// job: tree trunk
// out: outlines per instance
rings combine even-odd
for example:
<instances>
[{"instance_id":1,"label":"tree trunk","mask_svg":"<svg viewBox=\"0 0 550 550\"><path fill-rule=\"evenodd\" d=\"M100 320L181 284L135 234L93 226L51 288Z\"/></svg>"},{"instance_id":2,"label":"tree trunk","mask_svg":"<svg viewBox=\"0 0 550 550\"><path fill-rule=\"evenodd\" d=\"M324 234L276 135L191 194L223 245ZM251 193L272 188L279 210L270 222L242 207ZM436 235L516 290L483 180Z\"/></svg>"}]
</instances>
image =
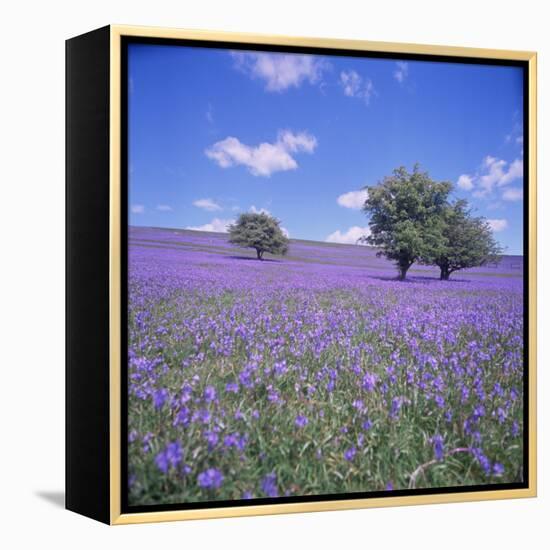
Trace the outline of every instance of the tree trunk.
<instances>
[{"instance_id":1,"label":"tree trunk","mask_svg":"<svg viewBox=\"0 0 550 550\"><path fill-rule=\"evenodd\" d=\"M411 264L407 265L399 265L399 272L398 279L401 281L405 280L407 272Z\"/></svg>"},{"instance_id":2,"label":"tree trunk","mask_svg":"<svg viewBox=\"0 0 550 550\"><path fill-rule=\"evenodd\" d=\"M259 249L256 249L257 254L257 258L258 260L262 260L263 258L263 250Z\"/></svg>"},{"instance_id":3,"label":"tree trunk","mask_svg":"<svg viewBox=\"0 0 550 550\"><path fill-rule=\"evenodd\" d=\"M441 267L440 265L440 280L449 280L450 274L451 273L448 267Z\"/></svg>"}]
</instances>

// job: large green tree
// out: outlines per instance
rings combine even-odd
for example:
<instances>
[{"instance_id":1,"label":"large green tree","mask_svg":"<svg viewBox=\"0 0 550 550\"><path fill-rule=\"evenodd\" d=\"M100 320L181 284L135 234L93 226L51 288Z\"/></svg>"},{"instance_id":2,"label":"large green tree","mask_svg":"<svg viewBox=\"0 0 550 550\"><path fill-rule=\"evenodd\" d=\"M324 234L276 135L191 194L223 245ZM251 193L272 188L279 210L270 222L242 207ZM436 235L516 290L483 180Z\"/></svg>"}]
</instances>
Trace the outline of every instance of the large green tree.
<instances>
[{"instance_id":1,"label":"large green tree","mask_svg":"<svg viewBox=\"0 0 550 550\"><path fill-rule=\"evenodd\" d=\"M495 240L490 226L484 218L472 216L466 200L458 200L446 207L442 215L444 221L442 246L429 252L422 259L422 263L435 264L440 268L440 280L448 280L453 272L463 269L479 266L491 261L496 261L502 252L502 248Z\"/></svg>"},{"instance_id":2,"label":"large green tree","mask_svg":"<svg viewBox=\"0 0 550 550\"><path fill-rule=\"evenodd\" d=\"M255 249L259 260L262 260L265 252L278 255L284 255L288 250L289 240L284 234L280 226L280 221L266 213L252 213L251 212L241 214L234 224L229 227L229 241L236 246Z\"/></svg>"},{"instance_id":3,"label":"large green tree","mask_svg":"<svg viewBox=\"0 0 550 550\"><path fill-rule=\"evenodd\" d=\"M366 187L368 195L363 207L364 212L370 217L369 225L370 235L363 237L362 241L379 248L378 256L383 255L395 262L400 280L404 280L408 270L413 263L423 258L436 256L443 248L444 242L443 238L444 222L442 215L446 208L448 196L452 189L452 183L443 181L438 182L431 179L428 173L424 171L416 164L411 173L404 167L395 168L391 176L386 177L375 186Z\"/></svg>"}]
</instances>

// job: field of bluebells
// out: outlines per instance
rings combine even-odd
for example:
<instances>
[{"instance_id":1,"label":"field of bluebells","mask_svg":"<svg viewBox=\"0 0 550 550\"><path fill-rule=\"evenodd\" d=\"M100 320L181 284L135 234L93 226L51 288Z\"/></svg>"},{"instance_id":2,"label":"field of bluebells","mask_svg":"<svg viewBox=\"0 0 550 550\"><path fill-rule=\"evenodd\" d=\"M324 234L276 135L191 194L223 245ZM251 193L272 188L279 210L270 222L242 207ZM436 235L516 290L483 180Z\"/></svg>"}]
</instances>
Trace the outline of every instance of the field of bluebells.
<instances>
[{"instance_id":1,"label":"field of bluebells","mask_svg":"<svg viewBox=\"0 0 550 550\"><path fill-rule=\"evenodd\" d=\"M287 257L258 262L253 251L238 249L227 244L227 235L165 229L129 228L129 294L128 437L129 505L144 505L302 495L310 495L504 483L522 481L523 351L523 310L521 257L504 257L499 266L488 266L454 274L449 282L438 281L438 272L418 265L410 269L408 282L396 282L394 268L368 248L293 240Z\"/></svg>"}]
</instances>

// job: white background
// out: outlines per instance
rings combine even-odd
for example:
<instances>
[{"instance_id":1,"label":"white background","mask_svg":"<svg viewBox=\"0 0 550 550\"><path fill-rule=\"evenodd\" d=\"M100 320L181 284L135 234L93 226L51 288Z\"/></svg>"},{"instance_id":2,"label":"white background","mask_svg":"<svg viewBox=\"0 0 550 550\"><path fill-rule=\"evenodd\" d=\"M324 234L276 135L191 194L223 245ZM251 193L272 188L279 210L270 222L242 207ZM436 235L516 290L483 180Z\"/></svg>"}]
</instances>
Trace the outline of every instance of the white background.
<instances>
[{"instance_id":1,"label":"white background","mask_svg":"<svg viewBox=\"0 0 550 550\"><path fill-rule=\"evenodd\" d=\"M36 547L125 548L296 548L400 547L409 548L548 548L550 516L548 462L549 381L546 371L549 356L548 319L549 239L548 157L550 129L548 115L550 41L543 1L515 0L450 2L414 0L302 2L295 0L204 0L192 2L157 0L153 1L21 1L1 3L0 159L1 318L0 379L1 434L0 541L4 548ZM539 356L539 498L528 500L472 503L147 525L110 528L63 510L64 460L64 39L110 23L152 25L279 34L531 50L539 51Z\"/></svg>"}]
</instances>

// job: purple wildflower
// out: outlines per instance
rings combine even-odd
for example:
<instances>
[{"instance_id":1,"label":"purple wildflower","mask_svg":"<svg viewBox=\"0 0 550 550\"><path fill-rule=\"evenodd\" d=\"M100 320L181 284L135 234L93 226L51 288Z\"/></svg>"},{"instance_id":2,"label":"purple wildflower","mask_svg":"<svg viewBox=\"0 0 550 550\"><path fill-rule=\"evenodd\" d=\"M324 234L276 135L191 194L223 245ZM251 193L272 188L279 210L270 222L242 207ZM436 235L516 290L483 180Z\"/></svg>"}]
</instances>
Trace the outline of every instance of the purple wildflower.
<instances>
[{"instance_id":1,"label":"purple wildflower","mask_svg":"<svg viewBox=\"0 0 550 550\"><path fill-rule=\"evenodd\" d=\"M442 436L438 434L437 434L432 437L432 441L434 453L436 460L440 461L443 459L444 455L444 440Z\"/></svg>"},{"instance_id":2,"label":"purple wildflower","mask_svg":"<svg viewBox=\"0 0 550 550\"><path fill-rule=\"evenodd\" d=\"M487 476L491 473L491 465L489 460L483 452L478 448L473 448L472 451L474 456L478 462Z\"/></svg>"},{"instance_id":3,"label":"purple wildflower","mask_svg":"<svg viewBox=\"0 0 550 550\"><path fill-rule=\"evenodd\" d=\"M168 444L164 450L157 454L155 458L155 462L160 471L166 474L171 467L176 467L182 459L183 453L181 446L178 442L173 442Z\"/></svg>"},{"instance_id":4,"label":"purple wildflower","mask_svg":"<svg viewBox=\"0 0 550 550\"><path fill-rule=\"evenodd\" d=\"M261 483L261 488L265 495L269 497L278 497L277 480L277 475L273 472L264 477Z\"/></svg>"},{"instance_id":5,"label":"purple wildflower","mask_svg":"<svg viewBox=\"0 0 550 550\"><path fill-rule=\"evenodd\" d=\"M226 392L231 393L238 393L239 389L239 385L236 383L228 383L225 388Z\"/></svg>"},{"instance_id":6,"label":"purple wildflower","mask_svg":"<svg viewBox=\"0 0 550 550\"><path fill-rule=\"evenodd\" d=\"M215 400L216 396L216 391L214 387L212 386L207 386L204 391L204 397L206 401L210 402Z\"/></svg>"},{"instance_id":7,"label":"purple wildflower","mask_svg":"<svg viewBox=\"0 0 550 550\"><path fill-rule=\"evenodd\" d=\"M344 453L344 459L347 461L352 461L354 458L357 452L355 447L349 447Z\"/></svg>"},{"instance_id":8,"label":"purple wildflower","mask_svg":"<svg viewBox=\"0 0 550 550\"><path fill-rule=\"evenodd\" d=\"M375 375L370 373L366 373L363 378L362 383L362 388L367 391L370 392L374 390L376 382L376 377Z\"/></svg>"},{"instance_id":9,"label":"purple wildflower","mask_svg":"<svg viewBox=\"0 0 550 550\"><path fill-rule=\"evenodd\" d=\"M295 425L300 428L301 428L305 427L308 423L308 420L306 416L302 415L298 415L295 420Z\"/></svg>"},{"instance_id":10,"label":"purple wildflower","mask_svg":"<svg viewBox=\"0 0 550 550\"><path fill-rule=\"evenodd\" d=\"M167 390L163 388L161 388L153 393L153 404L155 409L161 409L166 401L168 394Z\"/></svg>"},{"instance_id":11,"label":"purple wildflower","mask_svg":"<svg viewBox=\"0 0 550 550\"><path fill-rule=\"evenodd\" d=\"M223 474L217 469L213 468L209 468L198 475L197 479L200 487L207 489L218 489L223 482L224 478Z\"/></svg>"}]
</instances>

